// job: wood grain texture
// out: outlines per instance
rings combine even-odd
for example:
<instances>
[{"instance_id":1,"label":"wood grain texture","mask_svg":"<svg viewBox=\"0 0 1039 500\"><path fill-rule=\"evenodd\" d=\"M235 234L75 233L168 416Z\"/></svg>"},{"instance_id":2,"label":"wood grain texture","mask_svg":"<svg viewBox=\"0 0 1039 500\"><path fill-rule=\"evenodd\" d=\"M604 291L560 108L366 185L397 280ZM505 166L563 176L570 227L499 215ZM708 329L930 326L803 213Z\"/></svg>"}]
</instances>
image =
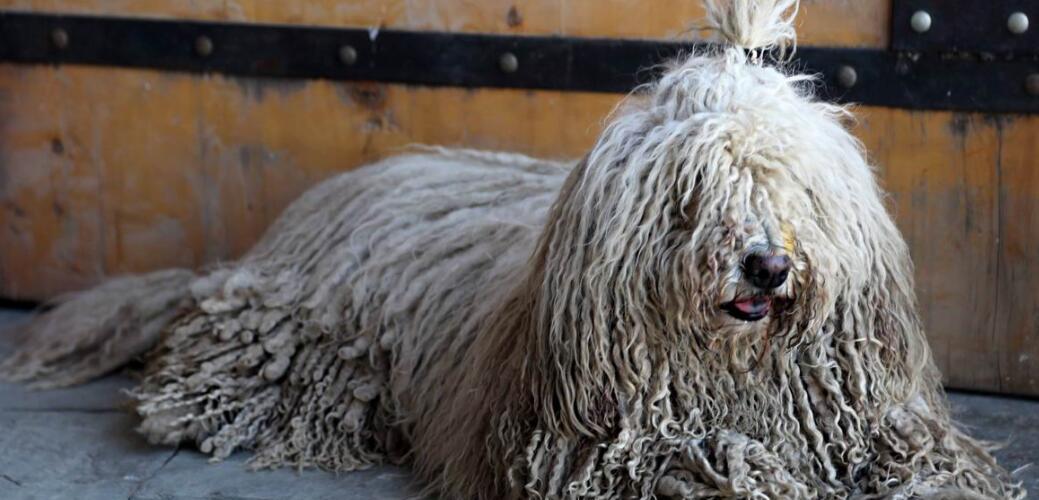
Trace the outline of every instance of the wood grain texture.
<instances>
[{"instance_id":1,"label":"wood grain texture","mask_svg":"<svg viewBox=\"0 0 1039 500\"><path fill-rule=\"evenodd\" d=\"M91 285L106 276L173 266L199 266L233 258L245 251L286 204L319 180L419 143L513 150L540 156L577 157L591 144L620 95L542 91L438 89L383 84L244 79L107 68L0 65L0 297L38 300ZM952 387L1039 395L1039 176L1035 171L1039 117L979 115L862 108L857 130L891 195L890 206L914 253L921 309L937 359ZM187 2L168 0L0 0L0 7L27 10L463 31L669 38L682 35L701 14L698 0L638 3L633 0L421 1L376 0L289 2L250 0ZM802 1L802 44L885 46L888 1Z\"/></svg>"},{"instance_id":2,"label":"wood grain texture","mask_svg":"<svg viewBox=\"0 0 1039 500\"><path fill-rule=\"evenodd\" d=\"M253 22L468 32L675 39L706 36L695 29L703 14L701 0L351 0L279 1L275 0L0 0L0 9L47 12ZM887 46L890 9L890 0L802 0L798 23L799 40L802 44L883 47Z\"/></svg>"},{"instance_id":3,"label":"wood grain texture","mask_svg":"<svg viewBox=\"0 0 1039 500\"><path fill-rule=\"evenodd\" d=\"M998 154L994 167L999 184L996 207L998 221L996 240L996 271L998 284L995 319L991 333L992 342L998 347L997 361L998 389L1008 392L1039 395L1039 176L1036 172L1039 149L1039 119L1028 117L997 122Z\"/></svg>"},{"instance_id":4,"label":"wood grain texture","mask_svg":"<svg viewBox=\"0 0 1039 500\"><path fill-rule=\"evenodd\" d=\"M577 156L592 141L602 120L619 98L609 94L414 88L397 85L233 79L87 67L0 67L0 235L0 282L3 296L34 300L90 284L104 276L169 266L195 266L235 257L246 250L283 207L307 187L332 174L364 164L415 143L425 143L516 150L543 156Z\"/></svg>"},{"instance_id":5,"label":"wood grain texture","mask_svg":"<svg viewBox=\"0 0 1039 500\"><path fill-rule=\"evenodd\" d=\"M1039 395L1039 274L1039 176L1033 173L1039 129L1039 118L943 113L922 113L866 108L858 132L879 167L882 181L891 194L891 209L912 250L921 311L935 355L951 387Z\"/></svg>"}]
</instances>

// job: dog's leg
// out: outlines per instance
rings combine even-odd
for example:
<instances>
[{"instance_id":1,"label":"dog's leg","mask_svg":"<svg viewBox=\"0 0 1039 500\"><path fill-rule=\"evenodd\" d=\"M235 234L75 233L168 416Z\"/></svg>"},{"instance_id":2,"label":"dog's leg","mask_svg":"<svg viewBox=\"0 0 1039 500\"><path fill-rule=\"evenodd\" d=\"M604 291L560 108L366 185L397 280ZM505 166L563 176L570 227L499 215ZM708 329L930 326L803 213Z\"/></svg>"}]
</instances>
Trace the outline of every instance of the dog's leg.
<instances>
[{"instance_id":1,"label":"dog's leg","mask_svg":"<svg viewBox=\"0 0 1039 500\"><path fill-rule=\"evenodd\" d=\"M873 447L876 454L860 485L864 490L899 498L944 499L1024 499L1024 489L1000 467L989 453L990 445L971 438L955 427L943 412L934 410L935 405L920 397L890 408L878 424Z\"/></svg>"},{"instance_id":2,"label":"dog's leg","mask_svg":"<svg viewBox=\"0 0 1039 500\"><path fill-rule=\"evenodd\" d=\"M813 496L808 486L789 472L788 464L758 441L740 433L731 431L716 431L702 439L687 440L675 453L663 475L655 482L654 493L661 498L746 498L799 499Z\"/></svg>"},{"instance_id":3,"label":"dog's leg","mask_svg":"<svg viewBox=\"0 0 1039 500\"><path fill-rule=\"evenodd\" d=\"M197 308L174 323L151 358L145 378L134 391L136 412L143 418L138 430L154 442L171 445L189 441L218 461L239 449L254 449L253 467L271 467L283 465L318 466L334 470L350 470L382 460L383 441L376 435L374 420L385 377L386 356L370 332L357 329L348 324L335 329L322 328L314 312L291 305L294 280L266 276L246 266L236 270L216 273L209 277L215 286L199 292Z\"/></svg>"},{"instance_id":4,"label":"dog's leg","mask_svg":"<svg viewBox=\"0 0 1039 500\"><path fill-rule=\"evenodd\" d=\"M515 460L509 476L516 497L566 498L570 499L591 498L733 498L803 499L825 497L825 493L840 491L840 485L808 485L805 478L794 476L787 460L769 450L760 442L738 432L720 430L701 437L645 435L623 429L612 440L578 442L536 431L525 451Z\"/></svg>"}]
</instances>

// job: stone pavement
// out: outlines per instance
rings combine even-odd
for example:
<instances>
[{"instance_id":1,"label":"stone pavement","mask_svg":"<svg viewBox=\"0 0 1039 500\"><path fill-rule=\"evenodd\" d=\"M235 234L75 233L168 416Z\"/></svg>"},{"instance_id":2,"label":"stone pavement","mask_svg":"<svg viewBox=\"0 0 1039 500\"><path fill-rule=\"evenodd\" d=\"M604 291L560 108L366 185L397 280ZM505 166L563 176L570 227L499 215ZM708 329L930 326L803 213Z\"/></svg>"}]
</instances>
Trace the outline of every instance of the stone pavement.
<instances>
[{"instance_id":1,"label":"stone pavement","mask_svg":"<svg viewBox=\"0 0 1039 500\"><path fill-rule=\"evenodd\" d=\"M250 472L245 468L247 453L240 453L221 463L209 464L206 457L190 448L176 449L152 446L132 431L136 419L120 408L124 398L119 391L131 383L126 377L113 376L78 388L51 391L28 391L16 385L0 384L0 487L0 500L41 500L60 499L93 500L133 499L144 500L249 500L394 499L417 498L418 491L405 468L383 467L337 475L318 471L281 470ZM951 395L955 414L976 436L1007 443L998 454L1003 464L1012 470L1039 461L1039 401L956 393ZM1039 494L1039 467L1030 466L1017 473L1033 494ZM16 323L24 314L0 310L0 325Z\"/></svg>"}]
</instances>

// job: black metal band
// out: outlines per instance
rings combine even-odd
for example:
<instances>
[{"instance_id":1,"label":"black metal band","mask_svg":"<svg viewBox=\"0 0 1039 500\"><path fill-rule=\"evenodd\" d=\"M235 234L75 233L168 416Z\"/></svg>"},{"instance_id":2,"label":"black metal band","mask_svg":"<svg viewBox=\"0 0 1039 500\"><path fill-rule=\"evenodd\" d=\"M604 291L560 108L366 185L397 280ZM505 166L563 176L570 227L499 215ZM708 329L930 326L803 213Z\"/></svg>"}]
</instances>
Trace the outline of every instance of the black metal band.
<instances>
[{"instance_id":1,"label":"black metal band","mask_svg":"<svg viewBox=\"0 0 1039 500\"><path fill-rule=\"evenodd\" d=\"M971 53L986 54L992 57L1021 56L1039 56L1039 1L1031 0L893 0L891 20L891 46L897 50L945 53ZM1023 16L1023 22L1015 26L1022 31L1015 33L1011 28L1011 15ZM919 12L928 21L914 27L913 16Z\"/></svg>"},{"instance_id":2,"label":"black metal band","mask_svg":"<svg viewBox=\"0 0 1039 500\"><path fill-rule=\"evenodd\" d=\"M354 29L32 14L0 12L0 61L32 64L84 64L259 77L363 80L412 84L608 92L626 92L654 77L654 67L694 47L688 43L636 40L490 35ZM1039 112L1039 97L1028 94L1026 80L1038 67L1034 62L1011 59L951 58L936 54L914 55L871 49L800 47L790 65L798 71L820 74L820 96L840 101L901 108L995 112Z\"/></svg>"}]
</instances>

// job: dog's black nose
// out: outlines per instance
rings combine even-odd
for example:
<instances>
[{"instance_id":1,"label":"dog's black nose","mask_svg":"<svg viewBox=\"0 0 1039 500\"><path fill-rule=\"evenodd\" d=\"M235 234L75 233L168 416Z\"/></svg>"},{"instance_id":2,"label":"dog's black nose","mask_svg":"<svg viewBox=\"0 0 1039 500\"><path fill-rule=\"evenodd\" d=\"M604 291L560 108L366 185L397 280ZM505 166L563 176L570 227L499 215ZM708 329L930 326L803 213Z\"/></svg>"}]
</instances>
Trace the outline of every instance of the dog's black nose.
<instances>
[{"instance_id":1,"label":"dog's black nose","mask_svg":"<svg viewBox=\"0 0 1039 500\"><path fill-rule=\"evenodd\" d=\"M791 259L785 255L775 255L759 252L753 252L746 257L743 264L744 277L753 285L759 288L767 290L775 289L783 284L787 278L791 265Z\"/></svg>"}]
</instances>

